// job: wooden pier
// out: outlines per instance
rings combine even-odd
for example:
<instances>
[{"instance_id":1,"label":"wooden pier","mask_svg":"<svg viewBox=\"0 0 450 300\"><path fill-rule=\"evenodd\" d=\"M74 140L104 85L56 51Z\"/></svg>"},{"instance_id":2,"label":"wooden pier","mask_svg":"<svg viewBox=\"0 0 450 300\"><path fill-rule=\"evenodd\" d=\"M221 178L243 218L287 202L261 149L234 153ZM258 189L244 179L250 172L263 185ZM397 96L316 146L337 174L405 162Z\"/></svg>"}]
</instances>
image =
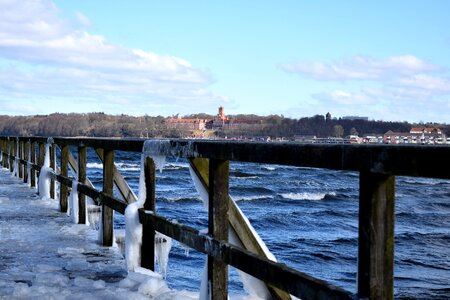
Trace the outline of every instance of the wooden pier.
<instances>
[{"instance_id":1,"label":"wooden pier","mask_svg":"<svg viewBox=\"0 0 450 300\"><path fill-rule=\"evenodd\" d=\"M208 255L208 275L212 299L227 299L227 265L233 266L263 281L274 299L290 299L292 295L304 299L393 299L395 175L450 179L450 146L338 145L311 145L291 143L261 143L190 140L165 140L156 154L186 157L209 195L208 235L201 234L186 224L177 224L157 214L155 210L155 167L152 158L146 159L145 174L147 193L144 207L139 212L140 221L143 225L142 248L142 267L154 269L154 243L155 231L160 232L192 248ZM357 171L360 175L358 261L357 291L348 291L269 259L252 234L239 210L228 195L229 161L235 161ZM60 206L63 213L67 208L68 187L72 186L72 179L68 177L68 165L77 172L80 211L79 223L85 222L85 195L95 200L102 208L103 245L111 247L113 234L113 210L123 214L128 204L137 199L114 165L114 151L142 152L144 139L69 138L51 138L50 142L53 153L58 146L62 155L58 166L51 154L52 181L60 182ZM36 173L40 171L44 161L44 151L47 138L39 137L0 137L3 166L13 172L15 166L14 161L18 159L18 175L26 182L29 176L32 187L36 185ZM94 149L103 163L103 187L101 191L94 189L86 176L86 147ZM234 230L244 247L238 247L228 243L228 230ZM114 183L120 192L122 199L113 198L112 192ZM69 145L78 149L77 162L69 150ZM26 164L31 164L31 174L27 172Z\"/></svg>"}]
</instances>

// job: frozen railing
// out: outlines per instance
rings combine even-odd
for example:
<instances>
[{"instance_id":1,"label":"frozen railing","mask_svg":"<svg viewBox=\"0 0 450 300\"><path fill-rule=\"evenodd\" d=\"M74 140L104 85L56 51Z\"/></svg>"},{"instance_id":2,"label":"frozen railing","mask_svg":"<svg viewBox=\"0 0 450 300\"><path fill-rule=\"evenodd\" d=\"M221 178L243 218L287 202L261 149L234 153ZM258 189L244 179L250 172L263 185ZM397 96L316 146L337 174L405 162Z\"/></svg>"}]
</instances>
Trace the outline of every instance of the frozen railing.
<instances>
[{"instance_id":1,"label":"frozen railing","mask_svg":"<svg viewBox=\"0 0 450 300\"><path fill-rule=\"evenodd\" d=\"M212 299L227 299L227 279L226 264L231 265L265 282L274 299L288 299L292 295L306 299L349 299L356 298L393 299L394 220L395 175L450 179L450 147L440 146L340 145L308 145L292 143L252 143L215 141L165 140L149 142L144 152L151 155L145 159L145 175L146 195L143 208L139 210L139 220L143 225L141 266L154 270L154 257L155 231L162 233L190 247L209 255L208 274ZM357 171L360 172L358 257L357 291L355 295L342 289L271 260L228 194L228 161L237 161ZM52 179L61 183L60 194L60 206L62 211L67 210L67 188L72 186L72 179L68 178L68 164L77 172L78 189L80 197L79 223L86 222L84 195L89 196L102 206L102 243L107 246L112 245L113 229L112 210L123 214L128 204L137 199L114 166L114 150L142 152L145 140L139 139L73 138L54 138L52 142L50 168L56 170L54 145L58 145L61 150L60 172L51 173ZM187 158L199 183L208 194L208 207L209 229L207 236L190 227L172 222L155 213L155 174L154 155L174 155ZM39 172L44 162L45 144L48 138L4 137L0 139L3 166L14 172L16 156L19 160L19 177L35 186L36 182L35 170ZM86 147L94 148L104 165L102 192L94 189L86 177ZM240 239L243 248L228 243L228 228L234 230ZM111 197L114 182L118 188L124 200ZM69 145L78 146L78 161L69 153ZM51 197L55 197L54 188L50 188Z\"/></svg>"}]
</instances>

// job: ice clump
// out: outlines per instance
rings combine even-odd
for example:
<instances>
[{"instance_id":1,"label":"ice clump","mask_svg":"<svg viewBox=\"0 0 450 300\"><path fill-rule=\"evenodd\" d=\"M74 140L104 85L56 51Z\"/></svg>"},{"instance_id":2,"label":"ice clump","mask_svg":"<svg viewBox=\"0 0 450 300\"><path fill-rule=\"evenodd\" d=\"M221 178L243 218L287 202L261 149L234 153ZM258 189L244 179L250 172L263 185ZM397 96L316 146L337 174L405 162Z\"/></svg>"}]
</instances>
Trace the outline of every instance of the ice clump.
<instances>
[{"instance_id":1,"label":"ice clump","mask_svg":"<svg viewBox=\"0 0 450 300\"><path fill-rule=\"evenodd\" d=\"M72 180L72 189L69 198L69 206L67 211L67 215L72 217L71 218L73 222L73 223L77 224L79 220L78 221L79 213L79 207L78 205L79 203L77 187L78 189L78 182L74 180L73 182Z\"/></svg>"},{"instance_id":2,"label":"ice clump","mask_svg":"<svg viewBox=\"0 0 450 300\"><path fill-rule=\"evenodd\" d=\"M38 188L39 196L43 199L49 199L50 197L50 176L49 174L53 171L50 167L50 160L49 145L47 142L46 147L46 149L44 161L44 165L41 168L41 170L38 179Z\"/></svg>"}]
</instances>

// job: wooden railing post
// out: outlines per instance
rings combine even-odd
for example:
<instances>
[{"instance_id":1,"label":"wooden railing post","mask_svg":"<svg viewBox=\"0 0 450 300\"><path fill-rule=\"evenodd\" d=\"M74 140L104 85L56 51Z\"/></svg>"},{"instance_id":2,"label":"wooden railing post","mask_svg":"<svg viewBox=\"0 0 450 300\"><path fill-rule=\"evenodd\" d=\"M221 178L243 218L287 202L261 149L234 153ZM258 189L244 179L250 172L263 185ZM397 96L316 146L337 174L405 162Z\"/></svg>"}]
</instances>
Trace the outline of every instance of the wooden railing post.
<instances>
[{"instance_id":1,"label":"wooden railing post","mask_svg":"<svg viewBox=\"0 0 450 300\"><path fill-rule=\"evenodd\" d=\"M36 142L31 142L30 148L31 146L30 155L31 156L30 159L31 163L34 164L36 163ZM36 173L34 169L32 167L30 171L31 172L30 176L30 181L31 187L35 187L36 185Z\"/></svg>"},{"instance_id":2,"label":"wooden railing post","mask_svg":"<svg viewBox=\"0 0 450 300\"><path fill-rule=\"evenodd\" d=\"M23 142L18 140L17 142L18 152L17 156L18 156L17 162L18 168L18 178L21 179L23 178L23 167L25 166L20 163L20 159L23 159L23 148L24 150Z\"/></svg>"},{"instance_id":3,"label":"wooden railing post","mask_svg":"<svg viewBox=\"0 0 450 300\"><path fill-rule=\"evenodd\" d=\"M10 142L10 171L13 172L14 170L15 151L15 142L16 141L12 140Z\"/></svg>"},{"instance_id":4,"label":"wooden railing post","mask_svg":"<svg viewBox=\"0 0 450 300\"><path fill-rule=\"evenodd\" d=\"M111 197L113 194L113 184L114 176L113 178L114 155L114 151L110 149L104 149L104 158L103 165L104 163L103 172L103 192ZM112 246L113 238L113 210L106 205L102 204L102 224L103 236L102 241L103 246Z\"/></svg>"},{"instance_id":5,"label":"wooden railing post","mask_svg":"<svg viewBox=\"0 0 450 300\"><path fill-rule=\"evenodd\" d=\"M38 164L39 166L43 166L44 165L45 155L45 144L41 142L39 144L39 155L38 159L39 157Z\"/></svg>"},{"instance_id":6,"label":"wooden railing post","mask_svg":"<svg viewBox=\"0 0 450 300\"><path fill-rule=\"evenodd\" d=\"M394 213L395 191L395 176L373 173L366 171L361 171L360 176L359 224L358 261L358 296L362 298L375 299L393 299L393 276L394 254Z\"/></svg>"},{"instance_id":7,"label":"wooden railing post","mask_svg":"<svg viewBox=\"0 0 450 300\"><path fill-rule=\"evenodd\" d=\"M210 159L209 166L209 195L208 218L208 229L209 233L214 239L228 241L228 205L229 173L229 161ZM226 264L209 256L208 259L208 283L209 283L211 299L219 299L226 300L228 297L228 268Z\"/></svg>"},{"instance_id":8,"label":"wooden railing post","mask_svg":"<svg viewBox=\"0 0 450 300\"><path fill-rule=\"evenodd\" d=\"M68 177L68 172L69 150L69 146L64 144L64 145L59 146L61 147L61 163L60 161L61 167L61 175L67 177ZM60 208L61 212L67 212L68 206L68 188L65 184L60 184Z\"/></svg>"},{"instance_id":9,"label":"wooden railing post","mask_svg":"<svg viewBox=\"0 0 450 300\"><path fill-rule=\"evenodd\" d=\"M54 144L50 144L50 167L54 172L56 169L55 154L55 150L56 144L52 143ZM50 184L50 198L55 199L55 180L52 178L51 177Z\"/></svg>"},{"instance_id":10,"label":"wooden railing post","mask_svg":"<svg viewBox=\"0 0 450 300\"><path fill-rule=\"evenodd\" d=\"M78 147L78 182L84 184L86 184L86 173L87 153L87 148L85 145L81 144ZM86 198L84 194L80 192L78 192L79 206L79 212L78 223L81 224L86 224Z\"/></svg>"},{"instance_id":11,"label":"wooden railing post","mask_svg":"<svg viewBox=\"0 0 450 300\"><path fill-rule=\"evenodd\" d=\"M141 266L154 271L155 269L154 265L155 251L155 230L147 226L143 226L142 242L141 249ZM156 180L155 171L155 167L153 159L147 157L144 165L146 192L146 198L143 209L150 210L154 212L156 207L155 202L155 184Z\"/></svg>"},{"instance_id":12,"label":"wooden railing post","mask_svg":"<svg viewBox=\"0 0 450 300\"><path fill-rule=\"evenodd\" d=\"M23 152L23 154L24 160L29 161L29 150L30 144L28 141L24 143ZM28 163L23 166L23 182L26 183L28 182L28 175L29 177L28 170Z\"/></svg>"}]
</instances>

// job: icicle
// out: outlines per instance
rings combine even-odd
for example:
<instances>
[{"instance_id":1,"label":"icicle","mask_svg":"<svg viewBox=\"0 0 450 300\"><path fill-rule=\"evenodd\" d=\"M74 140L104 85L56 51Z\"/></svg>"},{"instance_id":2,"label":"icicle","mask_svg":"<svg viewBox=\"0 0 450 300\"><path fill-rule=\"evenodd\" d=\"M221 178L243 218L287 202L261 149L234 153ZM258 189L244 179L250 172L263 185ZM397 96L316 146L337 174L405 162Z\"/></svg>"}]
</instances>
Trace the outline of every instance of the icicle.
<instances>
[{"instance_id":1,"label":"icicle","mask_svg":"<svg viewBox=\"0 0 450 300\"><path fill-rule=\"evenodd\" d=\"M69 207L67 211L67 214L71 216L72 218L73 223L77 224L79 220L78 219L79 215L78 196L77 186L78 188L78 182L74 180L73 182L72 180L72 189L69 198Z\"/></svg>"},{"instance_id":2,"label":"icicle","mask_svg":"<svg viewBox=\"0 0 450 300\"><path fill-rule=\"evenodd\" d=\"M169 256L170 251L172 246L172 239L158 232L157 232L155 236L155 256L156 260L158 263L160 271L165 280L167 272L167 267Z\"/></svg>"},{"instance_id":3,"label":"icicle","mask_svg":"<svg viewBox=\"0 0 450 300\"><path fill-rule=\"evenodd\" d=\"M211 300L210 289L210 283L208 280L208 256L206 256L205 265L203 270L201 283L200 287L200 291L199 300Z\"/></svg>"},{"instance_id":4,"label":"icicle","mask_svg":"<svg viewBox=\"0 0 450 300\"><path fill-rule=\"evenodd\" d=\"M101 207L96 205L88 204L90 205L86 205L87 209L87 214L89 223L92 229L97 230L99 230L100 223L99 225L101 209Z\"/></svg>"},{"instance_id":5,"label":"icicle","mask_svg":"<svg viewBox=\"0 0 450 300\"><path fill-rule=\"evenodd\" d=\"M142 230L142 224L140 224L138 214L138 209L142 207L144 203L145 199L146 189L145 183L144 164L144 154L142 154L141 159L141 165L139 181L139 188L138 201L128 205L125 211L125 222L126 226L125 243L125 256L127 267L129 271L133 271L140 266L141 256Z\"/></svg>"}]
</instances>

